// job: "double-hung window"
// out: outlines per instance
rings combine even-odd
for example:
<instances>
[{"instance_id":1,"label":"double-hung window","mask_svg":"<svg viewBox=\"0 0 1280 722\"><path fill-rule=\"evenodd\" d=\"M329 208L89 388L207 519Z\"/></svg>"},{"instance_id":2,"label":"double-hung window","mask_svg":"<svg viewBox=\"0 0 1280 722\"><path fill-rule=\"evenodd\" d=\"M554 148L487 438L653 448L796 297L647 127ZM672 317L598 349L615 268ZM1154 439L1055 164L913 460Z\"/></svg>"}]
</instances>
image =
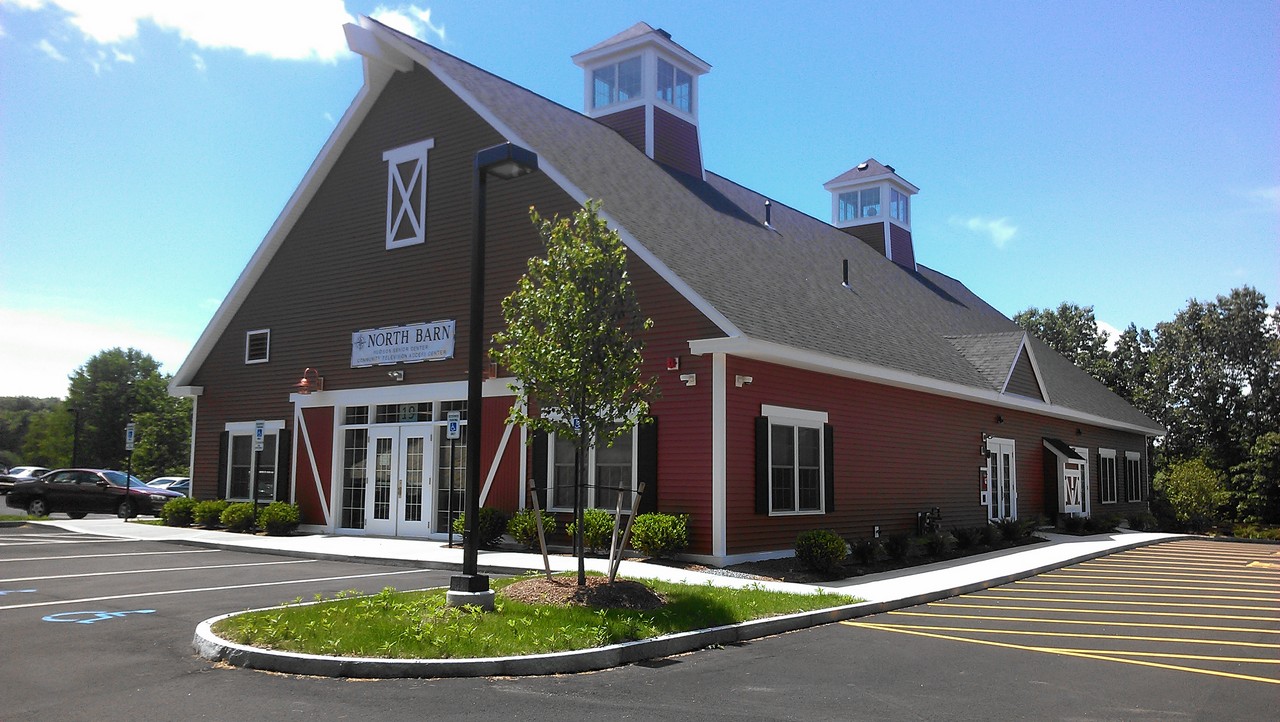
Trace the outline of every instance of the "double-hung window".
<instances>
[{"instance_id":1,"label":"double-hung window","mask_svg":"<svg viewBox=\"0 0 1280 722\"><path fill-rule=\"evenodd\" d=\"M764 405L757 421L757 479L756 502L757 512L773 515L804 514L822 514L833 510L832 434L825 412Z\"/></svg>"},{"instance_id":2,"label":"double-hung window","mask_svg":"<svg viewBox=\"0 0 1280 722\"><path fill-rule=\"evenodd\" d=\"M624 511L631 508L631 494L636 489L638 464L636 458L638 426L615 439L610 447L597 446L585 451L587 455L584 507L615 511L620 495ZM576 447L573 439L551 434L548 477L551 482L551 508L560 512L574 509Z\"/></svg>"},{"instance_id":3,"label":"double-hung window","mask_svg":"<svg viewBox=\"0 0 1280 722\"><path fill-rule=\"evenodd\" d=\"M1115 451L1111 449L1099 449L1099 491L1101 503L1115 503L1117 499L1117 476Z\"/></svg>"},{"instance_id":4,"label":"double-hung window","mask_svg":"<svg viewBox=\"0 0 1280 722\"><path fill-rule=\"evenodd\" d=\"M277 499L277 493L285 489L280 479L282 468L287 465L288 441L283 421L268 421L263 424L260 449L257 440L256 422L233 422L225 425L226 442L222 464L224 471L222 481L224 498L231 500L249 501L254 500L269 502Z\"/></svg>"},{"instance_id":5,"label":"double-hung window","mask_svg":"<svg viewBox=\"0 0 1280 722\"><path fill-rule=\"evenodd\" d=\"M1125 475L1127 491L1127 500L1131 502L1143 500L1143 479L1140 453L1135 452L1125 452Z\"/></svg>"}]
</instances>

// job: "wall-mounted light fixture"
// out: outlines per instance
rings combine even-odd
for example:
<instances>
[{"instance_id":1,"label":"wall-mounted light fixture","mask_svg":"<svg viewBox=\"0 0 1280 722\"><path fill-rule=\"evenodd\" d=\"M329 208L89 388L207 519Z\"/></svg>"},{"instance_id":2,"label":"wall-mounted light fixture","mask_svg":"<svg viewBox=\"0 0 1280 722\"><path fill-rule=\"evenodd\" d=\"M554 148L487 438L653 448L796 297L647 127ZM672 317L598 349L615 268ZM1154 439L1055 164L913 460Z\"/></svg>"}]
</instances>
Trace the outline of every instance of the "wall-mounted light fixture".
<instances>
[{"instance_id":1,"label":"wall-mounted light fixture","mask_svg":"<svg viewBox=\"0 0 1280 722\"><path fill-rule=\"evenodd\" d=\"M1083 434L1082 429L1078 427L1077 427L1075 431L1076 435L1078 436L1082 436Z\"/></svg>"},{"instance_id":2,"label":"wall-mounted light fixture","mask_svg":"<svg viewBox=\"0 0 1280 722\"><path fill-rule=\"evenodd\" d=\"M304 371L300 380L294 387L299 394L305 395L324 390L324 381L323 377L319 375L318 371L308 366Z\"/></svg>"},{"instance_id":3,"label":"wall-mounted light fixture","mask_svg":"<svg viewBox=\"0 0 1280 722\"><path fill-rule=\"evenodd\" d=\"M1002 415L998 414L997 414L995 418L995 423L1000 424L1004 423L1004 419Z\"/></svg>"},{"instance_id":4,"label":"wall-mounted light fixture","mask_svg":"<svg viewBox=\"0 0 1280 722\"><path fill-rule=\"evenodd\" d=\"M679 378L685 385L690 387L696 385L696 374L692 373L687 374L681 374Z\"/></svg>"},{"instance_id":5,"label":"wall-mounted light fixture","mask_svg":"<svg viewBox=\"0 0 1280 722\"><path fill-rule=\"evenodd\" d=\"M405 372L401 369L397 369L395 370L391 370L386 372L388 377L397 382L403 382L405 377Z\"/></svg>"},{"instance_id":6,"label":"wall-mounted light fixture","mask_svg":"<svg viewBox=\"0 0 1280 722\"><path fill-rule=\"evenodd\" d=\"M748 384L753 383L753 377L746 375L735 375L735 386L740 388Z\"/></svg>"}]
</instances>

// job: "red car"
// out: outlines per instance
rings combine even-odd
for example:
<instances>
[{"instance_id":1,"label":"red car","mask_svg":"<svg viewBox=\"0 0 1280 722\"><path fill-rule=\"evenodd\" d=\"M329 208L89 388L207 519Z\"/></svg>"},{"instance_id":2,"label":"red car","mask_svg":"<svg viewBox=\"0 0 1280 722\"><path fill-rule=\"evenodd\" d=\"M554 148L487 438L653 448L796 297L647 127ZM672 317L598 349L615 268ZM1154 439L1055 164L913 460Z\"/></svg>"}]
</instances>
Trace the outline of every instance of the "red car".
<instances>
[{"instance_id":1,"label":"red car","mask_svg":"<svg viewBox=\"0 0 1280 722\"><path fill-rule=\"evenodd\" d=\"M122 518L144 515L157 515L165 503L171 499L182 497L180 493L148 486L140 480L119 471L95 469L60 469L48 473L38 479L16 483L6 497L6 504L11 507L25 510L29 516L47 516L52 513L63 512L74 519L82 518L89 513L113 513Z\"/></svg>"}]
</instances>

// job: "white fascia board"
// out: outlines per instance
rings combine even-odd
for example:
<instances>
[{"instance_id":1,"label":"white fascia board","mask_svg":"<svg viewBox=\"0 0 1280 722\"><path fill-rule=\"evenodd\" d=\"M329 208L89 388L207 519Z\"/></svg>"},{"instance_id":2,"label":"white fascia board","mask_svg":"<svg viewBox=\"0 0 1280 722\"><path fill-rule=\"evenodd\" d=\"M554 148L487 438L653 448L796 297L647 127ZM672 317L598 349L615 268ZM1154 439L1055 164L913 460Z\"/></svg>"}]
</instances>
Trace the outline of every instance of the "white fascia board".
<instances>
[{"instance_id":1,"label":"white fascia board","mask_svg":"<svg viewBox=\"0 0 1280 722\"><path fill-rule=\"evenodd\" d=\"M710 65L673 41L655 31L591 51L584 51L571 57L572 62L585 69L602 63L607 60L611 60L636 53L646 46L656 46L684 66L686 71L690 71L697 75L707 74L711 69Z\"/></svg>"},{"instance_id":2,"label":"white fascia board","mask_svg":"<svg viewBox=\"0 0 1280 722\"><path fill-rule=\"evenodd\" d=\"M1144 427L1022 397L935 379L911 373L779 344L739 336L735 337L693 340L689 342L690 352L695 355L721 353L834 375L1017 410L1118 430L1149 435L1163 435L1165 430L1158 427Z\"/></svg>"},{"instance_id":3,"label":"white fascia board","mask_svg":"<svg viewBox=\"0 0 1280 722\"><path fill-rule=\"evenodd\" d=\"M348 22L342 27L350 50L368 59L390 67L396 71L405 72L412 70L413 61L402 53L395 50L380 40L366 28Z\"/></svg>"},{"instance_id":4,"label":"white fascia board","mask_svg":"<svg viewBox=\"0 0 1280 722\"><path fill-rule=\"evenodd\" d=\"M203 394L204 386L176 386L170 382L168 389L169 395L175 397L198 397Z\"/></svg>"},{"instance_id":5,"label":"white fascia board","mask_svg":"<svg viewBox=\"0 0 1280 722\"><path fill-rule=\"evenodd\" d=\"M676 291L709 319L728 336L737 336L741 333L734 324L633 236L627 229L602 209L599 214L611 229L617 231L625 246L669 283ZM509 142L524 147L537 153L538 149L524 139L491 111L455 79L411 46L398 44L393 36L387 36L386 40L411 57L430 72ZM555 183L580 205L584 205L590 198L551 163L539 155L539 170ZM373 31L380 33L385 31L374 26Z\"/></svg>"},{"instance_id":6,"label":"white fascia board","mask_svg":"<svg viewBox=\"0 0 1280 722\"><path fill-rule=\"evenodd\" d=\"M365 82L304 176L301 182L245 267L169 385L171 390L188 385L264 271L272 258L316 192L391 77L391 73L366 57L364 61Z\"/></svg>"}]
</instances>

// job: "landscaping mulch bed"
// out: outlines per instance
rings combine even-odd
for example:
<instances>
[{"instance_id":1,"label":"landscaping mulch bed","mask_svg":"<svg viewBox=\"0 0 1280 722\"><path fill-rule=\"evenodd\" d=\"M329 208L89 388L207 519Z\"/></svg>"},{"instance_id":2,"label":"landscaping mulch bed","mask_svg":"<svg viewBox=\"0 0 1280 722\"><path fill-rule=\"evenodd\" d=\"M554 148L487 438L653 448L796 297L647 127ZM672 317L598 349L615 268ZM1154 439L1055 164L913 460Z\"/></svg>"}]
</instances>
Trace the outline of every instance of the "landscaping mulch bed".
<instances>
[{"instance_id":1,"label":"landscaping mulch bed","mask_svg":"<svg viewBox=\"0 0 1280 722\"><path fill-rule=\"evenodd\" d=\"M557 577L549 580L544 577L531 578L514 583L502 589L498 595L529 604L573 605L597 608L629 609L642 611L660 608L667 603L663 596L642 583L628 580L617 580L610 585L606 577L586 577L586 586L579 586L575 578Z\"/></svg>"}]
</instances>

